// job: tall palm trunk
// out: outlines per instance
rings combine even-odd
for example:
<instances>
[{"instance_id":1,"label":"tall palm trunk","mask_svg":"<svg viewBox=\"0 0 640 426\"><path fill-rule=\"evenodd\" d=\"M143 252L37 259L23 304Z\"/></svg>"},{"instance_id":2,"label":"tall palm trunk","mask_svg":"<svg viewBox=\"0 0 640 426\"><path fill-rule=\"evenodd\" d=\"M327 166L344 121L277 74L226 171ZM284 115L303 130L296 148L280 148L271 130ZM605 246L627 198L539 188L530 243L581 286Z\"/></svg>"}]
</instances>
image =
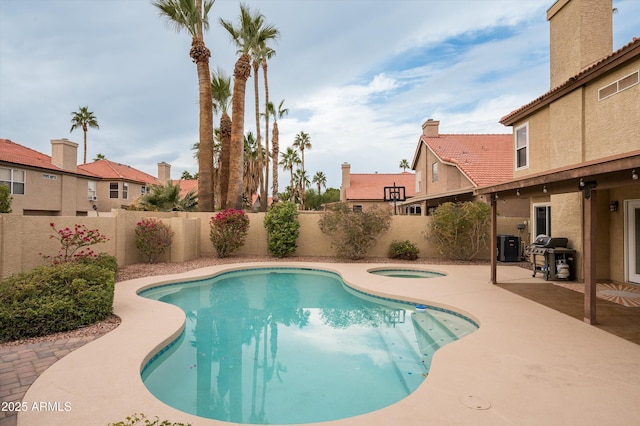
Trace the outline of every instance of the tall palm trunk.
<instances>
[{"instance_id":1,"label":"tall palm trunk","mask_svg":"<svg viewBox=\"0 0 640 426\"><path fill-rule=\"evenodd\" d=\"M255 103L256 134L257 142L258 164L260 195L260 210L263 211L262 206L266 206L266 197L263 196L266 192L265 183L263 177L263 160L260 125L259 106L259 91L258 78L259 62L256 60L253 61L253 72Z\"/></svg>"},{"instance_id":2,"label":"tall palm trunk","mask_svg":"<svg viewBox=\"0 0 640 426\"><path fill-rule=\"evenodd\" d=\"M234 82L232 104L232 117L230 157L229 188L227 199L227 207L238 209L242 209L243 205L242 189L243 183L243 165L244 143L244 110L245 102L246 82L250 75L251 69L250 58L248 54L242 54L236 63L234 69Z\"/></svg>"},{"instance_id":3,"label":"tall palm trunk","mask_svg":"<svg viewBox=\"0 0 640 426\"><path fill-rule=\"evenodd\" d=\"M261 189L265 191L261 193L261 199L265 200L264 204L261 204L261 211L266 211L268 204L269 167L268 161L269 157L269 114L267 106L269 102L269 95L267 73L267 62L266 58L262 58L262 65L264 78L265 94L265 150L267 162L264 169L264 185ZM277 169L277 161L274 161L273 165L274 169ZM272 192L272 196L275 200L276 194Z\"/></svg>"},{"instance_id":4,"label":"tall palm trunk","mask_svg":"<svg viewBox=\"0 0 640 426\"><path fill-rule=\"evenodd\" d=\"M220 180L219 184L220 190L220 205L221 209L226 209L229 186L230 156L232 121L229 115L224 111L221 116L220 123L221 142L222 144L220 162Z\"/></svg>"},{"instance_id":5,"label":"tall palm trunk","mask_svg":"<svg viewBox=\"0 0 640 426\"><path fill-rule=\"evenodd\" d=\"M273 177L272 195L274 202L278 201L279 197L278 192L278 184L279 186L278 177L278 167L279 145L279 134L277 122L274 122L273 129L273 135L272 139L273 147L272 157Z\"/></svg>"}]
</instances>

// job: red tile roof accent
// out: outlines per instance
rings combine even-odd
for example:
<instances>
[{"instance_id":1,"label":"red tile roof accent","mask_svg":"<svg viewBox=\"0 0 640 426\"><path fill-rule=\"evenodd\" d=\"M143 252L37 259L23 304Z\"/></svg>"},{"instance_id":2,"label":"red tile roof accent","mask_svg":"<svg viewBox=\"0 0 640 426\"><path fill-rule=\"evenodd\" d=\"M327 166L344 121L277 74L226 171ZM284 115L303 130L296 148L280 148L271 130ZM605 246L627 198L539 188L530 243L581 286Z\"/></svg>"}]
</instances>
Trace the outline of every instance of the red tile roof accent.
<instances>
[{"instance_id":1,"label":"red tile roof accent","mask_svg":"<svg viewBox=\"0 0 640 426\"><path fill-rule=\"evenodd\" d=\"M513 138L511 134L441 134L437 137L431 137L421 136L421 141L425 143L441 161L454 165L477 187L503 182L513 178Z\"/></svg>"},{"instance_id":2,"label":"red tile roof accent","mask_svg":"<svg viewBox=\"0 0 640 426\"><path fill-rule=\"evenodd\" d=\"M91 163L86 163L78 166L78 169L91 173L103 179L119 179L137 182L144 184L158 184L160 183L157 178L132 167L127 165L104 159L105 160L98 160Z\"/></svg>"},{"instance_id":3,"label":"red tile roof accent","mask_svg":"<svg viewBox=\"0 0 640 426\"><path fill-rule=\"evenodd\" d=\"M172 185L178 185L180 188L179 196L182 198L189 192L193 190L197 196L198 188L198 180L193 179L186 180L183 179L179 180L172 180Z\"/></svg>"},{"instance_id":4,"label":"red tile roof accent","mask_svg":"<svg viewBox=\"0 0 640 426\"><path fill-rule=\"evenodd\" d=\"M395 186L405 186L405 194L407 198L415 196L415 174L408 172L404 172L397 174L350 174L350 187L346 189L346 196L347 200L378 200L382 201L384 198L384 186Z\"/></svg>"},{"instance_id":5,"label":"red tile roof accent","mask_svg":"<svg viewBox=\"0 0 640 426\"><path fill-rule=\"evenodd\" d=\"M10 140L0 138L0 161L11 163L21 166L40 168L61 173L67 173L91 176L91 177L97 177L88 171L78 170L75 172L65 170L53 164L51 157L47 155L16 143Z\"/></svg>"}]
</instances>

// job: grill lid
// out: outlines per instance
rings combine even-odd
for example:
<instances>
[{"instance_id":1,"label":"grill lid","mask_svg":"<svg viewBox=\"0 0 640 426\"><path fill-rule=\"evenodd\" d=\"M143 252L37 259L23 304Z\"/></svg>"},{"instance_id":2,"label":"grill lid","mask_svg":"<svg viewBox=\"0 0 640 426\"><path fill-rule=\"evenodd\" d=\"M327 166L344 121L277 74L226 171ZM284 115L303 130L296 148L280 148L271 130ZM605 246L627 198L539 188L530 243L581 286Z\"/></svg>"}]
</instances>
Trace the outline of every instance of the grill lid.
<instances>
[{"instance_id":1,"label":"grill lid","mask_svg":"<svg viewBox=\"0 0 640 426\"><path fill-rule=\"evenodd\" d=\"M539 235L531 245L535 247L554 248L566 248L568 244L568 239L563 237L551 237L544 235Z\"/></svg>"}]
</instances>

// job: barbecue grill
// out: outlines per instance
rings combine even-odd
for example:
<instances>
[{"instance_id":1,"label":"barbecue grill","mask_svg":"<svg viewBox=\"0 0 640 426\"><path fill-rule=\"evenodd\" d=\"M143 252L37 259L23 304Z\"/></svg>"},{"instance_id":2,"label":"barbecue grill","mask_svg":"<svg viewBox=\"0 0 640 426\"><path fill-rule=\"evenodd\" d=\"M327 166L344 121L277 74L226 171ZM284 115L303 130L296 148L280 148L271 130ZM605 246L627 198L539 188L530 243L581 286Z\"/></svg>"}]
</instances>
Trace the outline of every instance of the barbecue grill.
<instances>
[{"instance_id":1,"label":"barbecue grill","mask_svg":"<svg viewBox=\"0 0 640 426\"><path fill-rule=\"evenodd\" d=\"M575 250L568 248L568 238L551 237L544 235L540 235L535 240L527 249L532 264L533 278L538 271L543 272L545 280L575 280L574 264Z\"/></svg>"}]
</instances>

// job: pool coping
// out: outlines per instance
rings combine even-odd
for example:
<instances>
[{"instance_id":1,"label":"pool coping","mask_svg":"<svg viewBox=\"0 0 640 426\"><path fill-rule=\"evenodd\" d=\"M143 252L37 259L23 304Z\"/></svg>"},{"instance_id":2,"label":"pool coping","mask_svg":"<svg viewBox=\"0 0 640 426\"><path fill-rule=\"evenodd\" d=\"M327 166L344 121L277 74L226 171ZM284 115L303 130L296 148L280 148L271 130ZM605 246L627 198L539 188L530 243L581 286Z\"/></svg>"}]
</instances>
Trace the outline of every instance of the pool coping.
<instances>
[{"instance_id":1,"label":"pool coping","mask_svg":"<svg viewBox=\"0 0 640 426\"><path fill-rule=\"evenodd\" d=\"M374 412L342 420L320 423L324 425L453 424L495 425L506 424L634 424L640 402L640 346L610 334L563 314L513 294L489 283L489 269L484 265L420 265L447 276L424 279L409 279L370 274L369 270L380 265L368 263L259 262L212 266L174 275L147 277L117 283L113 310L123 321L118 328L62 358L43 373L28 390L23 400L30 408L32 403L50 403L45 410L28 410L19 414L18 425L106 424L123 420L134 413L197 425L228 425L232 423L201 418L178 411L157 400L145 387L140 377L140 370L154 354L181 333L185 318L180 308L137 296L138 292L157 285L205 278L219 273L250 268L285 267L319 269L337 273L352 288L373 295L422 303L455 311L467 316L480 325L479 330L437 351L428 377L416 391L398 403ZM542 282L523 268L499 265L501 282Z\"/></svg>"}]
</instances>

